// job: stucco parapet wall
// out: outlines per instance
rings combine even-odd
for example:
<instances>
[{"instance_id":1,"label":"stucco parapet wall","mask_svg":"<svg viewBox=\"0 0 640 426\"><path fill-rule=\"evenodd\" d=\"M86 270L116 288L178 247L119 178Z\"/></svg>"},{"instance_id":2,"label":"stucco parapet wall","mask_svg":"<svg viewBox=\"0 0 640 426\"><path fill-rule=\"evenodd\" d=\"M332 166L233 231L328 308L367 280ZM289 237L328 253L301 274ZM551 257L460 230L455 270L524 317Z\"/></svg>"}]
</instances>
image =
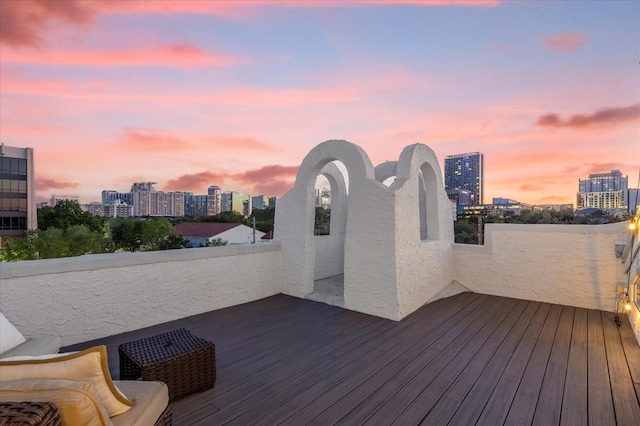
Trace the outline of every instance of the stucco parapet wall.
<instances>
[{"instance_id":1,"label":"stucco parapet wall","mask_svg":"<svg viewBox=\"0 0 640 426\"><path fill-rule=\"evenodd\" d=\"M258 244L211 247L159 251L139 252L133 253L129 252L87 255L75 257L14 262L0 263L0 280L4 279L72 272L114 268L161 263L187 261L245 255L281 250L281 244L276 242Z\"/></svg>"}]
</instances>

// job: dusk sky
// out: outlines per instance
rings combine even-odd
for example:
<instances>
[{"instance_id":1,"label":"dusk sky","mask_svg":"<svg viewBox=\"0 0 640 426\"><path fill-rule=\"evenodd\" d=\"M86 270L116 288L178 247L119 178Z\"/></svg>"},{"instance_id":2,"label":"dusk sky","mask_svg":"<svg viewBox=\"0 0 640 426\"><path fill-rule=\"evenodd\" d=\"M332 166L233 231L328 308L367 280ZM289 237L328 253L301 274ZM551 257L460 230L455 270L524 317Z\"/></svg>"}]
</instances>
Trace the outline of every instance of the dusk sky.
<instances>
[{"instance_id":1,"label":"dusk sky","mask_svg":"<svg viewBox=\"0 0 640 426\"><path fill-rule=\"evenodd\" d=\"M82 203L98 201L104 188L127 192L133 182L152 181L160 191L181 190L203 195L210 184L251 193L281 196L293 185L298 165L311 148L328 139L344 139L363 147L374 164L397 159L405 146L419 142L432 147L442 164L446 155L479 151L485 154L485 203L498 196L530 203L575 203L578 179L619 168L636 188L640 166L640 1L523 1L473 0L321 2L301 1L259 2L90 0L86 1L0 0L0 141L10 146L35 148L38 201L47 200L51 194L78 194Z\"/></svg>"}]
</instances>

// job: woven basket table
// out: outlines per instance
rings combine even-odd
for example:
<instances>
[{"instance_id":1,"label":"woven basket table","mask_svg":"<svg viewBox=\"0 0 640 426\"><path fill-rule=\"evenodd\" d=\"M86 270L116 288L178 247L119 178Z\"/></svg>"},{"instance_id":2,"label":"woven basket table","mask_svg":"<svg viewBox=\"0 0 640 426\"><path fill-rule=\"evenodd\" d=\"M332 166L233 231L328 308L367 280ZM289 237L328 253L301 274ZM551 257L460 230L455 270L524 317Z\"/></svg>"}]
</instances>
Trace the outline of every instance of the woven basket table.
<instances>
[{"instance_id":1,"label":"woven basket table","mask_svg":"<svg viewBox=\"0 0 640 426\"><path fill-rule=\"evenodd\" d=\"M170 402L192 393L212 388L216 380L215 347L213 343L192 335L187 329L182 328L176 330L122 344L118 346L120 365L120 380L131 380L162 381L168 386Z\"/></svg>"},{"instance_id":2,"label":"woven basket table","mask_svg":"<svg viewBox=\"0 0 640 426\"><path fill-rule=\"evenodd\" d=\"M61 426L61 421L57 407L53 403L47 402L6 402L4 401L0 403L0 425L5 426Z\"/></svg>"}]
</instances>

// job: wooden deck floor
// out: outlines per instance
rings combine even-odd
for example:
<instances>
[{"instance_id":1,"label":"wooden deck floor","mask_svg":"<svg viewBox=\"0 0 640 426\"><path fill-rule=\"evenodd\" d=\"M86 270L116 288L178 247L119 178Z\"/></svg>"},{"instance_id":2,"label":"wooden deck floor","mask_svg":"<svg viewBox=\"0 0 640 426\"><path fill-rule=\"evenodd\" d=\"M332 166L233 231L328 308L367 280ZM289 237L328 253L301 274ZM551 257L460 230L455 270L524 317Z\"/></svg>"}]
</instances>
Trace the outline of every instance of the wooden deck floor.
<instances>
[{"instance_id":1,"label":"wooden deck floor","mask_svg":"<svg viewBox=\"0 0 640 426\"><path fill-rule=\"evenodd\" d=\"M306 300L281 295L67 348L75 350L98 343L107 344L113 378L119 378L117 344L182 326L216 344L218 379L214 390L193 394L173 403L175 425L308 425L387 425L554 424L581 425L640 425L640 349L625 318L621 327L615 325L612 313L469 293L465 293L430 304L398 323Z\"/></svg>"}]
</instances>

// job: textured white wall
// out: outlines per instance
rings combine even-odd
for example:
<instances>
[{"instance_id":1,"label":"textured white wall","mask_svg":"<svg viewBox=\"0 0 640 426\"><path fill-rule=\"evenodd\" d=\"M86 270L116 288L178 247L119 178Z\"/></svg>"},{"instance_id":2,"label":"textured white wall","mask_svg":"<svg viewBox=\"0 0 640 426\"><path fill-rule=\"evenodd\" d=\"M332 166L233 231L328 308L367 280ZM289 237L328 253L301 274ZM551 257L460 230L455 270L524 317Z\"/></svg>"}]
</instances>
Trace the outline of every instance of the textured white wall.
<instances>
[{"instance_id":1,"label":"textured white wall","mask_svg":"<svg viewBox=\"0 0 640 426\"><path fill-rule=\"evenodd\" d=\"M455 281L473 292L587 308L614 311L616 286L626 282L620 259L615 257L615 244L626 231L624 222L604 225L548 225L488 224L485 228L485 246L454 244L453 250L455 269Z\"/></svg>"},{"instance_id":2,"label":"textured white wall","mask_svg":"<svg viewBox=\"0 0 640 426\"><path fill-rule=\"evenodd\" d=\"M637 227L634 233L629 232L630 247L627 248L627 252L624 261L624 270L629 271L626 284L629 286L629 291L632 309L627 314L638 341L640 344L640 311L637 306L640 306L640 227ZM640 218L638 214L637 218Z\"/></svg>"},{"instance_id":3,"label":"textured white wall","mask_svg":"<svg viewBox=\"0 0 640 426\"><path fill-rule=\"evenodd\" d=\"M281 292L281 253L279 243L265 245L237 246L135 253L121 253L1 264L0 279L1 292L0 309L25 336L58 334L66 345L116 334L267 297Z\"/></svg>"}]
</instances>

